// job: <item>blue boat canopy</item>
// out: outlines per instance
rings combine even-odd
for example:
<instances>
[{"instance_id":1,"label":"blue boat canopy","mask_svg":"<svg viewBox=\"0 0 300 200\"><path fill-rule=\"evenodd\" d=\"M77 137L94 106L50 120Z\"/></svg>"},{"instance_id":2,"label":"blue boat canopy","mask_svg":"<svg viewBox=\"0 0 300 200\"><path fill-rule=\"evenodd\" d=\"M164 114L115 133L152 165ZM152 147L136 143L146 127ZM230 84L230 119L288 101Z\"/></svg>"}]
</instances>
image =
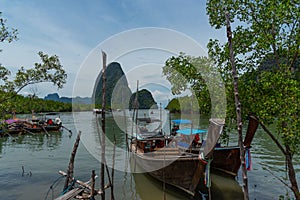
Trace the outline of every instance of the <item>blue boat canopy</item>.
<instances>
[{"instance_id":1,"label":"blue boat canopy","mask_svg":"<svg viewBox=\"0 0 300 200\"><path fill-rule=\"evenodd\" d=\"M189 129L182 129L175 131L178 133L186 135L193 134L203 134L207 133L207 130L201 129L192 129L192 130L188 128Z\"/></svg>"},{"instance_id":2,"label":"blue boat canopy","mask_svg":"<svg viewBox=\"0 0 300 200\"><path fill-rule=\"evenodd\" d=\"M191 124L192 123L191 120L185 119L176 119L171 121L174 123L177 124Z\"/></svg>"}]
</instances>

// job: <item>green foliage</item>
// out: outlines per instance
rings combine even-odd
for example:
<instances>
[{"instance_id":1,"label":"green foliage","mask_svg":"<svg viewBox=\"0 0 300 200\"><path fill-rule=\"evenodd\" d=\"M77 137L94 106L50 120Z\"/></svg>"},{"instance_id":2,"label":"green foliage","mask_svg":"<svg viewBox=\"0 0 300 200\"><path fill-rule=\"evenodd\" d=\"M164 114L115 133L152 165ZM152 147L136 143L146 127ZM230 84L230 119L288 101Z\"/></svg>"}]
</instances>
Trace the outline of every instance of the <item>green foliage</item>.
<instances>
[{"instance_id":1,"label":"green foliage","mask_svg":"<svg viewBox=\"0 0 300 200\"><path fill-rule=\"evenodd\" d=\"M297 180L294 175L292 160L294 154L299 153L300 139L300 122L299 118L300 92L299 74L300 18L300 1L284 1L270 0L240 1L226 0L222 1L212 0L207 0L207 12L209 16L209 21L211 25L218 29L225 26L225 11L231 16L233 40L233 47L235 54L235 62L238 70L239 80L239 94L242 105L242 112L245 117L249 112L253 112L257 114L262 122L266 124L274 123L277 128L277 135L278 140L274 139L279 148L283 151L287 161L290 180L296 199L300 199L299 190L297 186ZM209 54L220 68L228 87L232 82L230 66L228 61L229 55L227 44L222 44L217 40L211 40L208 44ZM228 109L227 117L232 117L234 114L231 109ZM227 97L232 98L231 94L227 92ZM230 86L227 91L232 92Z\"/></svg>"},{"instance_id":2,"label":"green foliage","mask_svg":"<svg viewBox=\"0 0 300 200\"><path fill-rule=\"evenodd\" d=\"M58 56L49 56L40 51L38 54L41 59L41 63L35 63L33 68L25 69L25 67L21 67L16 73L15 76L11 74L10 70L0 64L0 76L1 80L0 85L0 110L2 114L2 117L6 118L6 113L10 113L12 110L16 109L20 112L29 112L29 110L25 110L26 108L33 109L40 111L47 111L55 104L46 105L41 101L37 99L28 102L26 99L21 97L17 95L23 88L29 85L44 82L50 82L54 84L58 89L62 88L66 81L67 75L63 67L60 63ZM0 42L11 42L17 39L17 30L15 29L10 30L5 26L6 20L1 17L1 11L0 14ZM69 108L64 108L64 105L60 105L58 110L69 110ZM30 102L31 106L25 106L23 105Z\"/></svg>"},{"instance_id":3,"label":"green foliage","mask_svg":"<svg viewBox=\"0 0 300 200\"><path fill-rule=\"evenodd\" d=\"M71 110L72 112L72 110L77 112L82 111L90 111L94 109L94 104L93 106L93 104L86 104L72 103L74 104L70 104L72 105ZM95 106L97 108L101 108L101 106L99 105L97 106Z\"/></svg>"},{"instance_id":4,"label":"green foliage","mask_svg":"<svg viewBox=\"0 0 300 200\"><path fill-rule=\"evenodd\" d=\"M10 43L11 42L14 40L17 40L17 35L18 33L17 29L13 29L9 30L9 29L6 25L7 20L2 18L2 16L1 18L2 12L0 12L0 42L5 42L5 41Z\"/></svg>"},{"instance_id":5,"label":"green foliage","mask_svg":"<svg viewBox=\"0 0 300 200\"><path fill-rule=\"evenodd\" d=\"M277 61L281 57L285 57L288 66L292 66L299 54L299 48L300 40L299 36L300 30L299 18L300 20L299 2L295 1L277 1L273 0L251 1L240 1L226 0L221 2L216 0L209 0L207 3L207 12L209 16L209 20L211 25L217 28L221 28L225 23L225 11L229 11L230 15L235 17L232 20L236 28L233 31L233 42L236 59L235 61L240 72L246 71L250 68L257 67L266 55L272 54ZM208 43L209 53L210 55L218 64L225 71L229 72L227 58L229 58L229 54L227 44L222 44L217 40L212 40Z\"/></svg>"},{"instance_id":6,"label":"green foliage","mask_svg":"<svg viewBox=\"0 0 300 200\"><path fill-rule=\"evenodd\" d=\"M179 113L181 109L180 110L180 106L178 98L175 98L171 100L168 104L166 108L167 109L172 113Z\"/></svg>"},{"instance_id":7,"label":"green foliage","mask_svg":"<svg viewBox=\"0 0 300 200\"><path fill-rule=\"evenodd\" d=\"M278 133L283 139L284 144L291 144L294 153L300 143L299 128L299 78L297 75L299 68L297 64L299 59L300 29L299 21L300 15L299 3L295 1L271 1L267 0L259 1L240 1L233 3L233 1L224 1L222 4L215 0L211 0L207 2L207 11L211 25L217 28L224 26L225 20L225 11L229 12L236 27L233 31L233 41L236 57L235 61L239 70L239 75L241 79L239 82L240 94L242 105L242 112L244 117L250 112L254 112L266 123L276 123ZM209 54L214 60L220 68L226 83L228 104L232 105L233 91L231 85L232 79L230 76L231 71L228 60L229 54L227 44L222 44L217 40L211 40L208 44ZM227 116L233 119L234 111L230 105L227 109Z\"/></svg>"},{"instance_id":8,"label":"green foliage","mask_svg":"<svg viewBox=\"0 0 300 200\"><path fill-rule=\"evenodd\" d=\"M62 88L63 85L66 81L67 75L65 71L59 61L58 56L49 56L39 51L39 56L41 57L42 63L35 63L35 67L30 69L26 69L22 67L18 70L14 78L9 77L11 74L9 70L3 67L0 70L0 75L2 74L3 79L3 83L0 87L0 91L4 92L6 94L0 96L1 109L12 109L11 101L13 97L25 87L29 85L44 82L50 82L57 86L58 88Z\"/></svg>"},{"instance_id":9,"label":"green foliage","mask_svg":"<svg viewBox=\"0 0 300 200\"><path fill-rule=\"evenodd\" d=\"M208 114L213 113L219 117L222 113L222 107L224 107L226 103L225 96L223 89L222 80L219 72L216 68L212 63L210 59L206 57L193 57L180 53L178 57L173 56L167 60L163 69L163 73L172 85L171 89L173 94L180 94L189 88L193 95L197 97L197 106L201 113ZM182 107L181 110L187 110Z\"/></svg>"},{"instance_id":10,"label":"green foliage","mask_svg":"<svg viewBox=\"0 0 300 200\"><path fill-rule=\"evenodd\" d=\"M58 89L62 88L66 81L67 75L60 62L56 55L52 56L47 55L42 52L38 52L41 59L42 63L35 63L35 67L30 69L26 69L22 66L17 72L14 79L10 81L8 79L8 75L10 75L9 71L4 69L2 71L4 72L5 84L1 85L0 88L2 91L19 93L17 92L21 91L25 87L29 85L44 82L50 82L57 86Z\"/></svg>"},{"instance_id":11,"label":"green foliage","mask_svg":"<svg viewBox=\"0 0 300 200\"><path fill-rule=\"evenodd\" d=\"M163 68L163 73L170 82L172 86L171 90L173 94L180 94L184 91L190 87L196 87L196 82L193 81L196 80L201 77L197 72L196 68L192 65L192 59L190 56L186 56L185 54L181 52L178 57L173 56L167 60L164 67ZM200 85L200 81L198 81L198 87L202 87Z\"/></svg>"},{"instance_id":12,"label":"green foliage","mask_svg":"<svg viewBox=\"0 0 300 200\"><path fill-rule=\"evenodd\" d=\"M16 95L6 103L5 104L1 104L0 106L5 105L5 107L1 107L0 109L2 112L0 118L3 119L11 118L12 116L12 112L14 111L19 114L25 114L30 113L33 111L32 110L37 113L44 112L68 112L72 111L72 104L70 103L65 103L49 100L45 100L38 98L35 95L31 96L25 97L21 95ZM5 93L1 91L1 95L5 95Z\"/></svg>"},{"instance_id":13,"label":"green foliage","mask_svg":"<svg viewBox=\"0 0 300 200\"><path fill-rule=\"evenodd\" d=\"M284 145L288 145L291 150L292 154L299 153L300 135L300 121L299 117L300 109L300 96L299 81L298 81L290 77L293 77L287 73L266 71L260 72L255 71L255 72L247 74L241 77L240 86L245 106L244 107L244 112L254 112L259 116L261 120L268 124L275 123L277 133L281 136Z\"/></svg>"}]
</instances>

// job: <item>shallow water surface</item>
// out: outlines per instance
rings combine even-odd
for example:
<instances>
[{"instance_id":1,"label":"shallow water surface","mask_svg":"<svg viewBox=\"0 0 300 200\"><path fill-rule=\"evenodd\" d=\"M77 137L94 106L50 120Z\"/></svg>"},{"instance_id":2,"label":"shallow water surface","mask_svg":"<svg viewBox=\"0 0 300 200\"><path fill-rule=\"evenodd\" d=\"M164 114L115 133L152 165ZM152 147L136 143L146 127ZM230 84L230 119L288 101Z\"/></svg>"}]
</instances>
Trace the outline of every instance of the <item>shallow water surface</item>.
<instances>
[{"instance_id":1,"label":"shallow water surface","mask_svg":"<svg viewBox=\"0 0 300 200\"><path fill-rule=\"evenodd\" d=\"M64 180L58 173L59 169L66 172L72 150L78 130L82 132L82 141L79 146L75 160L75 166L74 170L75 178L86 181L90 178L92 170L96 170L96 174L100 174L100 163L94 154L100 149L92 145L99 142L98 131L98 122L92 112L81 112L79 113L62 113L61 118L65 127L72 130L72 136L65 130L59 133L29 135L8 137L0 138L0 199L12 200L21 199L52 199L58 196L62 191ZM115 199L129 200L136 199L146 200L159 199L179 200L184 199L192 199L191 197L172 187L167 186L164 192L162 183L144 174L131 174L129 164L123 160L129 159L125 156L126 152L125 136L124 131L130 131L132 128L129 123L124 121L124 117L120 114L120 116L114 115L107 115L107 136L110 141L113 141L113 133L115 134L118 148L124 152L116 156L116 166L114 184L114 191ZM262 130L258 130L253 142L252 154L253 170L248 173L249 183L250 199L278 199L280 195L285 195L287 191L292 195L275 176L270 173L266 168L278 176L285 177L284 158L273 143ZM231 179L225 178L217 174L213 174L211 191L213 199L243 199L241 187L239 185L242 181L239 174L236 181ZM295 166L299 180L300 165L298 156L295 160ZM123 123L127 125L127 130L122 130L115 123L116 119L118 124ZM110 200L110 189L106 190L106 198ZM112 151L108 146L107 157L111 157ZM207 119L204 118L203 127L207 126ZM163 127L168 130L167 122ZM97 180L97 187L99 187L99 177ZM159 116L156 110L153 115ZM202 196L199 191L198 200ZM23 174L22 165L24 169ZM53 190L49 188L52 186Z\"/></svg>"}]
</instances>

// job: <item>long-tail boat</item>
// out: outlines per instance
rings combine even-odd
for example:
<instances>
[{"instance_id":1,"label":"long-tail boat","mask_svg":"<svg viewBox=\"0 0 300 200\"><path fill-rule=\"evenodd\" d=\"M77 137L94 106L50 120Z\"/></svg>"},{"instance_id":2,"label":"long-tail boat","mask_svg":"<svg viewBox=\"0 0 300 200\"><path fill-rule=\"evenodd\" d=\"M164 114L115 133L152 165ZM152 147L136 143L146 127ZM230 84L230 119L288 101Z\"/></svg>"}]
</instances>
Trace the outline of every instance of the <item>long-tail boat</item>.
<instances>
[{"instance_id":1,"label":"long-tail boat","mask_svg":"<svg viewBox=\"0 0 300 200\"><path fill-rule=\"evenodd\" d=\"M45 115L42 117L37 117L33 116L32 118L19 118L9 119L2 122L6 128L1 135L7 135L29 133L37 133L44 132L48 133L49 132L60 131L63 126L62 127L62 122L58 114L56 113L43 114Z\"/></svg>"},{"instance_id":2,"label":"long-tail boat","mask_svg":"<svg viewBox=\"0 0 300 200\"><path fill-rule=\"evenodd\" d=\"M227 173L234 177L236 176L240 167L241 163L239 154L240 150L238 146L231 146L221 147L218 142L220 136L223 130L224 122L215 119L211 119L208 131L195 129L190 129L189 134L183 134L179 137L170 135L166 136L161 133L142 133L133 138L130 145L130 149L135 165L139 166L140 172L145 172L157 179L170 185L172 185L194 196L198 184L204 184L205 176L205 172L209 166L214 170L218 170ZM244 142L245 149L249 149L258 125L256 118L251 116ZM183 145L186 140L186 137L191 138L199 134L203 134L207 132L206 140L197 141L198 143L195 147L193 143L188 146ZM178 138L184 138L183 141ZM181 133L178 129L177 133ZM203 155L202 157L198 155Z\"/></svg>"},{"instance_id":3,"label":"long-tail boat","mask_svg":"<svg viewBox=\"0 0 300 200\"><path fill-rule=\"evenodd\" d=\"M50 131L59 131L62 127L62 122L59 115L57 114L59 113L49 113L45 114L43 127L44 127L45 130Z\"/></svg>"}]
</instances>

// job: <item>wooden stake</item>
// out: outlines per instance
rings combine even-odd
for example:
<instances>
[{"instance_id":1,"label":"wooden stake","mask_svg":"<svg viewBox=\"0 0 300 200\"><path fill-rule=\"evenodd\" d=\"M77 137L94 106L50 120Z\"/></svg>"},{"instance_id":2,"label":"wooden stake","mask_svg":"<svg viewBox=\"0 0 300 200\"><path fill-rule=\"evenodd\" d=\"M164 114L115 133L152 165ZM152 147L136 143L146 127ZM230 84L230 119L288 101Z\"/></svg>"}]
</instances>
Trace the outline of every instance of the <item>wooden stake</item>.
<instances>
[{"instance_id":1,"label":"wooden stake","mask_svg":"<svg viewBox=\"0 0 300 200\"><path fill-rule=\"evenodd\" d=\"M92 170L91 180L92 180L91 188L91 192L90 193L92 199L94 199L95 189L95 170Z\"/></svg>"},{"instance_id":2,"label":"wooden stake","mask_svg":"<svg viewBox=\"0 0 300 200\"><path fill-rule=\"evenodd\" d=\"M126 113L125 108L125 104L123 102L125 101L124 94L124 90L122 90L122 102L124 106L122 107L123 111L124 123L125 134L126 138L125 136L126 148L128 152L129 150L128 139L127 124Z\"/></svg>"},{"instance_id":3,"label":"wooden stake","mask_svg":"<svg viewBox=\"0 0 300 200\"><path fill-rule=\"evenodd\" d=\"M101 179L101 191L103 191L103 193L101 195L101 199L104 200L105 200L105 193L104 189L105 185L104 180L105 173L104 175L105 165L105 115L106 97L105 99L106 93L106 59L107 57L105 52L103 50L102 52L103 67L102 76L102 110L101 115L102 113L101 122L102 127L101 148L101 167L100 172L101 176L100 181Z\"/></svg>"},{"instance_id":4,"label":"wooden stake","mask_svg":"<svg viewBox=\"0 0 300 200\"><path fill-rule=\"evenodd\" d=\"M135 118L136 132L136 137L137 139L138 127L138 113L139 107L138 96L138 92L139 82L137 79L137 89L135 99L135 104L136 114L135 112L136 116Z\"/></svg>"},{"instance_id":5,"label":"wooden stake","mask_svg":"<svg viewBox=\"0 0 300 200\"><path fill-rule=\"evenodd\" d=\"M112 163L113 161L112 166L112 177L111 192L111 199L114 200L114 172L115 160L116 144L116 138L114 133L114 141L113 154L113 158Z\"/></svg>"},{"instance_id":6,"label":"wooden stake","mask_svg":"<svg viewBox=\"0 0 300 200\"><path fill-rule=\"evenodd\" d=\"M63 190L64 192L68 187L70 182L72 181L73 177L74 162L76 153L77 151L77 147L78 149L81 133L81 131L79 131L79 132L76 139L73 149L70 159L68 169L66 178Z\"/></svg>"}]
</instances>

